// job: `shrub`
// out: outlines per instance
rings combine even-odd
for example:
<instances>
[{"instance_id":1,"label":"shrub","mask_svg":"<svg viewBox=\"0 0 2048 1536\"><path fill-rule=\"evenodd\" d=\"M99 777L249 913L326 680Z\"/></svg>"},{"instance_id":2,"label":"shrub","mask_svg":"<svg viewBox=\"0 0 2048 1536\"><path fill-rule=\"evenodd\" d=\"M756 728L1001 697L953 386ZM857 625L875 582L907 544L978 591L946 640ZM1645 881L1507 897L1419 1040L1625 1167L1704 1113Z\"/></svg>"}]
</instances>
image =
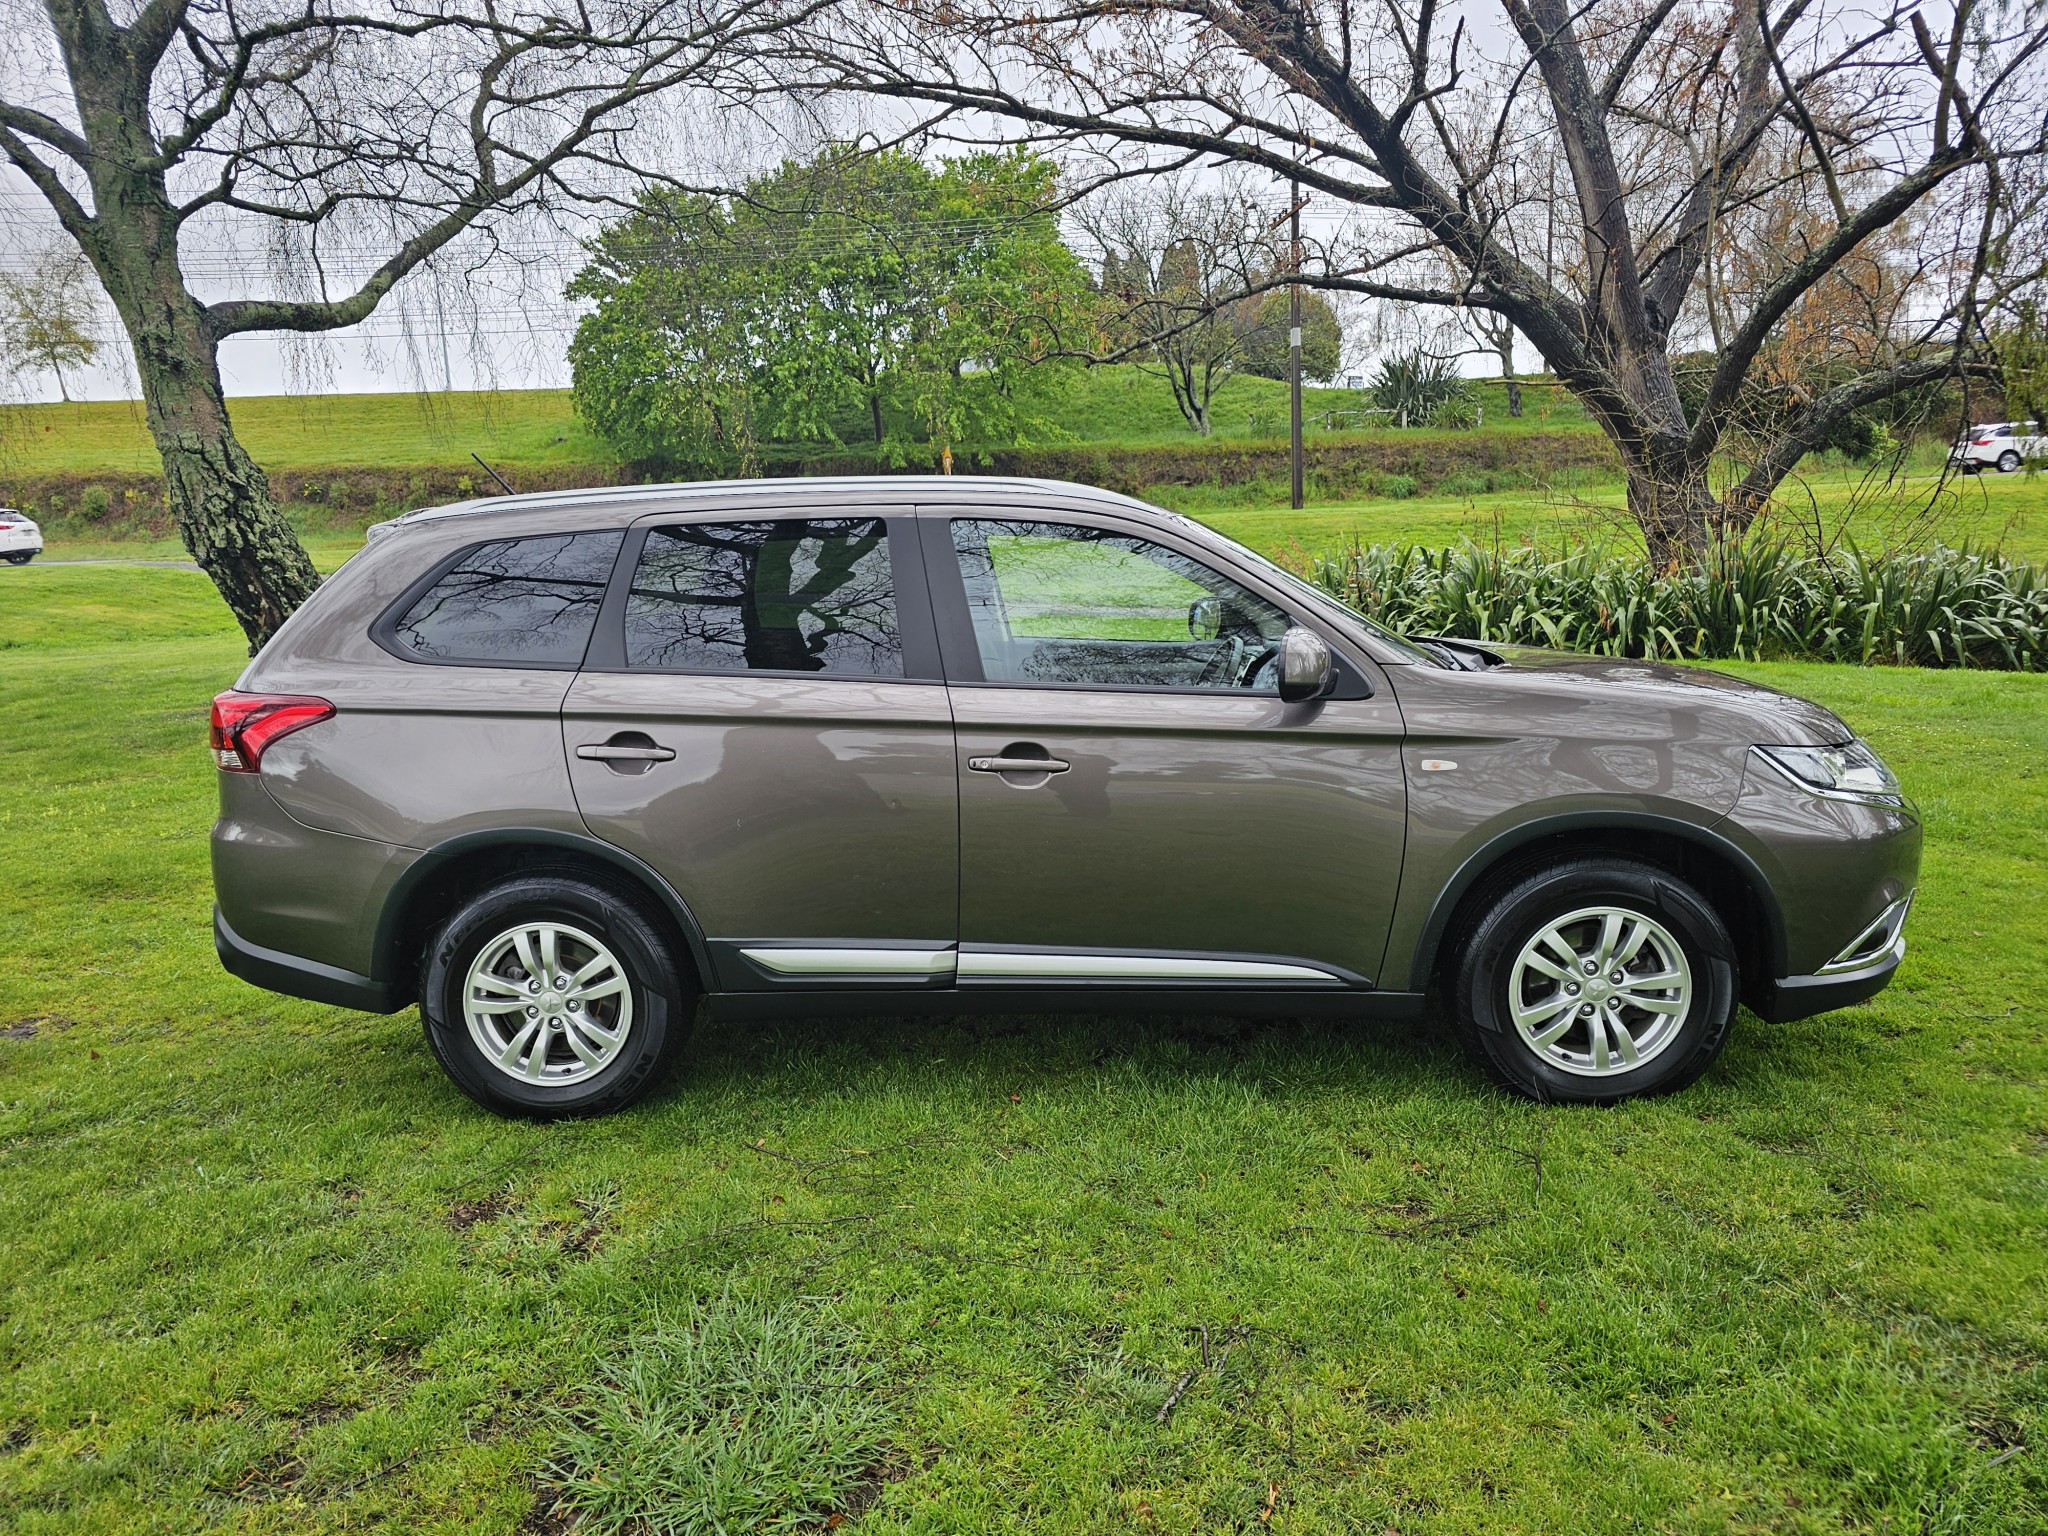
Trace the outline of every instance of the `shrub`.
<instances>
[{"instance_id":1,"label":"shrub","mask_svg":"<svg viewBox=\"0 0 2048 1536\"><path fill-rule=\"evenodd\" d=\"M1430 424L1437 428L1447 430L1474 430L1478 423L1478 407L1468 394L1460 393L1444 400L1436 406L1430 417Z\"/></svg>"},{"instance_id":2,"label":"shrub","mask_svg":"<svg viewBox=\"0 0 2048 1536\"><path fill-rule=\"evenodd\" d=\"M1407 474L1391 473L1375 477L1375 487L1379 493L1391 499L1402 500L1411 498L1417 491L1418 483L1416 478Z\"/></svg>"},{"instance_id":3,"label":"shrub","mask_svg":"<svg viewBox=\"0 0 2048 1536\"><path fill-rule=\"evenodd\" d=\"M1438 412L1450 402L1469 398L1469 387L1452 360L1433 357L1419 350L1384 359L1376 371L1369 392L1375 405L1393 414L1397 426L1418 426L1434 421Z\"/></svg>"},{"instance_id":4,"label":"shrub","mask_svg":"<svg viewBox=\"0 0 2048 1536\"><path fill-rule=\"evenodd\" d=\"M1633 658L1739 659L1798 658L1866 665L1880 663L2048 671L2048 576L2034 566L1963 548L1867 556L1850 546L1818 556L1757 535L1716 546L1698 567L1658 573L1642 555L1616 555L1587 546L1556 553L1530 548L1363 546L1313 560L1309 574L1325 590L1398 631L1512 644L1535 644Z\"/></svg>"},{"instance_id":5,"label":"shrub","mask_svg":"<svg viewBox=\"0 0 2048 1536\"><path fill-rule=\"evenodd\" d=\"M1487 493L1495 489L1495 477L1471 472L1459 472L1445 477L1439 484L1438 489L1442 494L1452 496L1475 496Z\"/></svg>"},{"instance_id":6,"label":"shrub","mask_svg":"<svg viewBox=\"0 0 2048 1536\"><path fill-rule=\"evenodd\" d=\"M80 508L84 517L95 522L105 520L111 505L111 495L105 487L97 485L88 485L81 491Z\"/></svg>"}]
</instances>

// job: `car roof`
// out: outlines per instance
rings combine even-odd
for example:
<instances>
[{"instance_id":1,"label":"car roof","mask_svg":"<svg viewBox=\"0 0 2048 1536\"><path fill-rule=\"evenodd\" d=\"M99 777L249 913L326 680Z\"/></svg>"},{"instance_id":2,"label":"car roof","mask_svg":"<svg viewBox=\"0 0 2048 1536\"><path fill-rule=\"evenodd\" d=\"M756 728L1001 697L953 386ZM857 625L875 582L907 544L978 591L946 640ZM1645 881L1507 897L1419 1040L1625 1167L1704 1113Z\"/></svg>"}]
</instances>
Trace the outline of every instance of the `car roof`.
<instances>
[{"instance_id":1,"label":"car roof","mask_svg":"<svg viewBox=\"0 0 2048 1536\"><path fill-rule=\"evenodd\" d=\"M1122 510L1159 515L1159 509L1132 498L1095 487L1049 479L987 476L874 475L870 476L790 477L617 486L499 495L413 511L365 530L371 539L405 528L436 524L448 519L590 508L623 511L691 510L694 503L728 505L755 500L781 502L829 497L840 502L886 502L950 500L967 494L979 499L1057 495L1064 499L1093 501Z\"/></svg>"}]
</instances>

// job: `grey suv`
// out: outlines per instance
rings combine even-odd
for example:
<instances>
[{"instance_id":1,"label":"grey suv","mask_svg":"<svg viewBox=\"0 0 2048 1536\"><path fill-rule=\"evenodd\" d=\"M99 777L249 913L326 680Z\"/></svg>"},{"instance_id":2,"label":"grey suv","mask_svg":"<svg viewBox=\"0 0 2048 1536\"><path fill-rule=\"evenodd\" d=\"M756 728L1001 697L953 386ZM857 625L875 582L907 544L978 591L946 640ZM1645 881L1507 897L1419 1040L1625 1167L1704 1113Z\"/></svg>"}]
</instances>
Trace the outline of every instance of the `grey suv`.
<instances>
[{"instance_id":1,"label":"grey suv","mask_svg":"<svg viewBox=\"0 0 2048 1536\"><path fill-rule=\"evenodd\" d=\"M950 1010L1261 1012L1413 1017L1435 986L1480 1065L1501 1085L1544 1098L1600 1102L1683 1087L1725 1043L1740 999L1768 1020L1797 1018L1872 996L1899 965L1921 848L1917 818L1885 766L1826 709L1709 671L1393 635L1248 550L1180 516L1077 485L1012 480L879 478L672 486L509 497L414 513L380 527L213 704L222 812L213 834L217 949L229 971L272 990L373 1012L419 1003L433 1051L459 1086L493 1110L541 1116L616 1110L644 1094L676 1055L699 998L725 1016Z\"/></svg>"}]
</instances>

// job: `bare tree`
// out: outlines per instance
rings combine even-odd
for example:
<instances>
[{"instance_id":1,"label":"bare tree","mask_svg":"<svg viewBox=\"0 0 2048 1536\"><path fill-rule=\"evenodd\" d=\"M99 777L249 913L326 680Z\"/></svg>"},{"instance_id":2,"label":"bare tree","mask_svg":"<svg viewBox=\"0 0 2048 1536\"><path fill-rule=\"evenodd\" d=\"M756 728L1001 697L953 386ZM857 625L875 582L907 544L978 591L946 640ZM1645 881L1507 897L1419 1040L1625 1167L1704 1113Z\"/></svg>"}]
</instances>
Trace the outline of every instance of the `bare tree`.
<instances>
[{"instance_id":1,"label":"bare tree","mask_svg":"<svg viewBox=\"0 0 2048 1536\"><path fill-rule=\"evenodd\" d=\"M216 355L223 339L255 331L320 332L360 323L398 283L472 230L535 208L567 190L570 171L617 172L635 106L656 92L687 86L715 93L745 88L734 75L751 44L817 0L569 0L549 11L550 0L371 0L357 11L331 0L7 0L6 74L0 78L0 153L34 186L98 273L132 344L150 429L162 457L170 505L189 551L213 580L257 648L313 589L319 579L230 425ZM264 283L263 262L252 260L248 295L203 303L187 278L186 244L249 233L277 258L285 281Z\"/></svg>"},{"instance_id":2,"label":"bare tree","mask_svg":"<svg viewBox=\"0 0 2048 1536\"><path fill-rule=\"evenodd\" d=\"M1238 306L1260 270L1274 265L1264 212L1234 189L1201 191L1178 177L1163 176L1142 187L1121 187L1076 208L1073 219L1084 240L1098 251L1108 346L1095 360L1127 360L1167 382L1188 426L1206 438L1212 432L1211 407L1216 391L1241 368L1245 351Z\"/></svg>"},{"instance_id":3,"label":"bare tree","mask_svg":"<svg viewBox=\"0 0 2048 1536\"><path fill-rule=\"evenodd\" d=\"M932 123L1009 121L1020 136L1163 166L1209 162L1259 168L1359 211L1357 238L1327 253L1307 281L1369 297L1495 312L1524 336L1614 442L1626 474L1630 508L1660 561L1696 555L1719 527L1742 527L1841 415L1948 374L1990 371L1983 318L2009 287L2006 185L2042 156L2048 12L1995 0L1958 0L1946 11L1810 0L1502 0L1505 27L1476 32L1434 0L1072 0L1021 9L1007 0L864 0L820 17L797 51L810 85L922 103ZM1790 413L1718 496L1713 481L1745 379L1799 302L1870 239L1911 216L1919 233L1910 329L1874 361ZM1761 199L1795 194L1815 219L1762 285L1705 301L1709 252ZM1683 405L1670 360L1710 329L1718 331L1712 372L1694 409Z\"/></svg>"},{"instance_id":4,"label":"bare tree","mask_svg":"<svg viewBox=\"0 0 2048 1536\"><path fill-rule=\"evenodd\" d=\"M9 366L19 368L24 364L54 375L63 401L70 401L63 370L89 366L100 350L91 280L76 252L48 252L26 272L0 275L0 338L4 338Z\"/></svg>"},{"instance_id":5,"label":"bare tree","mask_svg":"<svg viewBox=\"0 0 2048 1536\"><path fill-rule=\"evenodd\" d=\"M1517 376L1514 353L1515 332L1512 320L1494 309L1472 308L1465 313L1466 328L1479 349L1497 360L1506 391L1507 414L1512 418L1523 417L1522 387Z\"/></svg>"}]
</instances>

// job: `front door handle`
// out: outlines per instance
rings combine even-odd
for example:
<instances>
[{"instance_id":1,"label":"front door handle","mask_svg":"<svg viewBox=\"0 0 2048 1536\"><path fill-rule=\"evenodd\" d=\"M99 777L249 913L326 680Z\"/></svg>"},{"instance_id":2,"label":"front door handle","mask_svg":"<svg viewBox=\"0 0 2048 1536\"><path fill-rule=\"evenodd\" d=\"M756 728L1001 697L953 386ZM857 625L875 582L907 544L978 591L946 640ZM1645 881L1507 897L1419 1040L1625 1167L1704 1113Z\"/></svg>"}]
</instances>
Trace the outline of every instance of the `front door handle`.
<instances>
[{"instance_id":1,"label":"front door handle","mask_svg":"<svg viewBox=\"0 0 2048 1536\"><path fill-rule=\"evenodd\" d=\"M638 731L618 731L604 743L586 743L575 748L578 759L604 762L614 775L636 776L649 772L656 763L673 760L677 755L674 750L661 746L645 733Z\"/></svg>"},{"instance_id":2,"label":"front door handle","mask_svg":"<svg viewBox=\"0 0 2048 1536\"><path fill-rule=\"evenodd\" d=\"M971 771L988 773L1055 774L1069 771L1071 764L1066 761L1052 758L999 756L969 757L968 766Z\"/></svg>"},{"instance_id":3,"label":"front door handle","mask_svg":"<svg viewBox=\"0 0 2048 1536\"><path fill-rule=\"evenodd\" d=\"M576 749L579 759L603 761L618 760L648 762L663 762L675 759L675 751L663 747L602 744L583 744Z\"/></svg>"}]
</instances>

